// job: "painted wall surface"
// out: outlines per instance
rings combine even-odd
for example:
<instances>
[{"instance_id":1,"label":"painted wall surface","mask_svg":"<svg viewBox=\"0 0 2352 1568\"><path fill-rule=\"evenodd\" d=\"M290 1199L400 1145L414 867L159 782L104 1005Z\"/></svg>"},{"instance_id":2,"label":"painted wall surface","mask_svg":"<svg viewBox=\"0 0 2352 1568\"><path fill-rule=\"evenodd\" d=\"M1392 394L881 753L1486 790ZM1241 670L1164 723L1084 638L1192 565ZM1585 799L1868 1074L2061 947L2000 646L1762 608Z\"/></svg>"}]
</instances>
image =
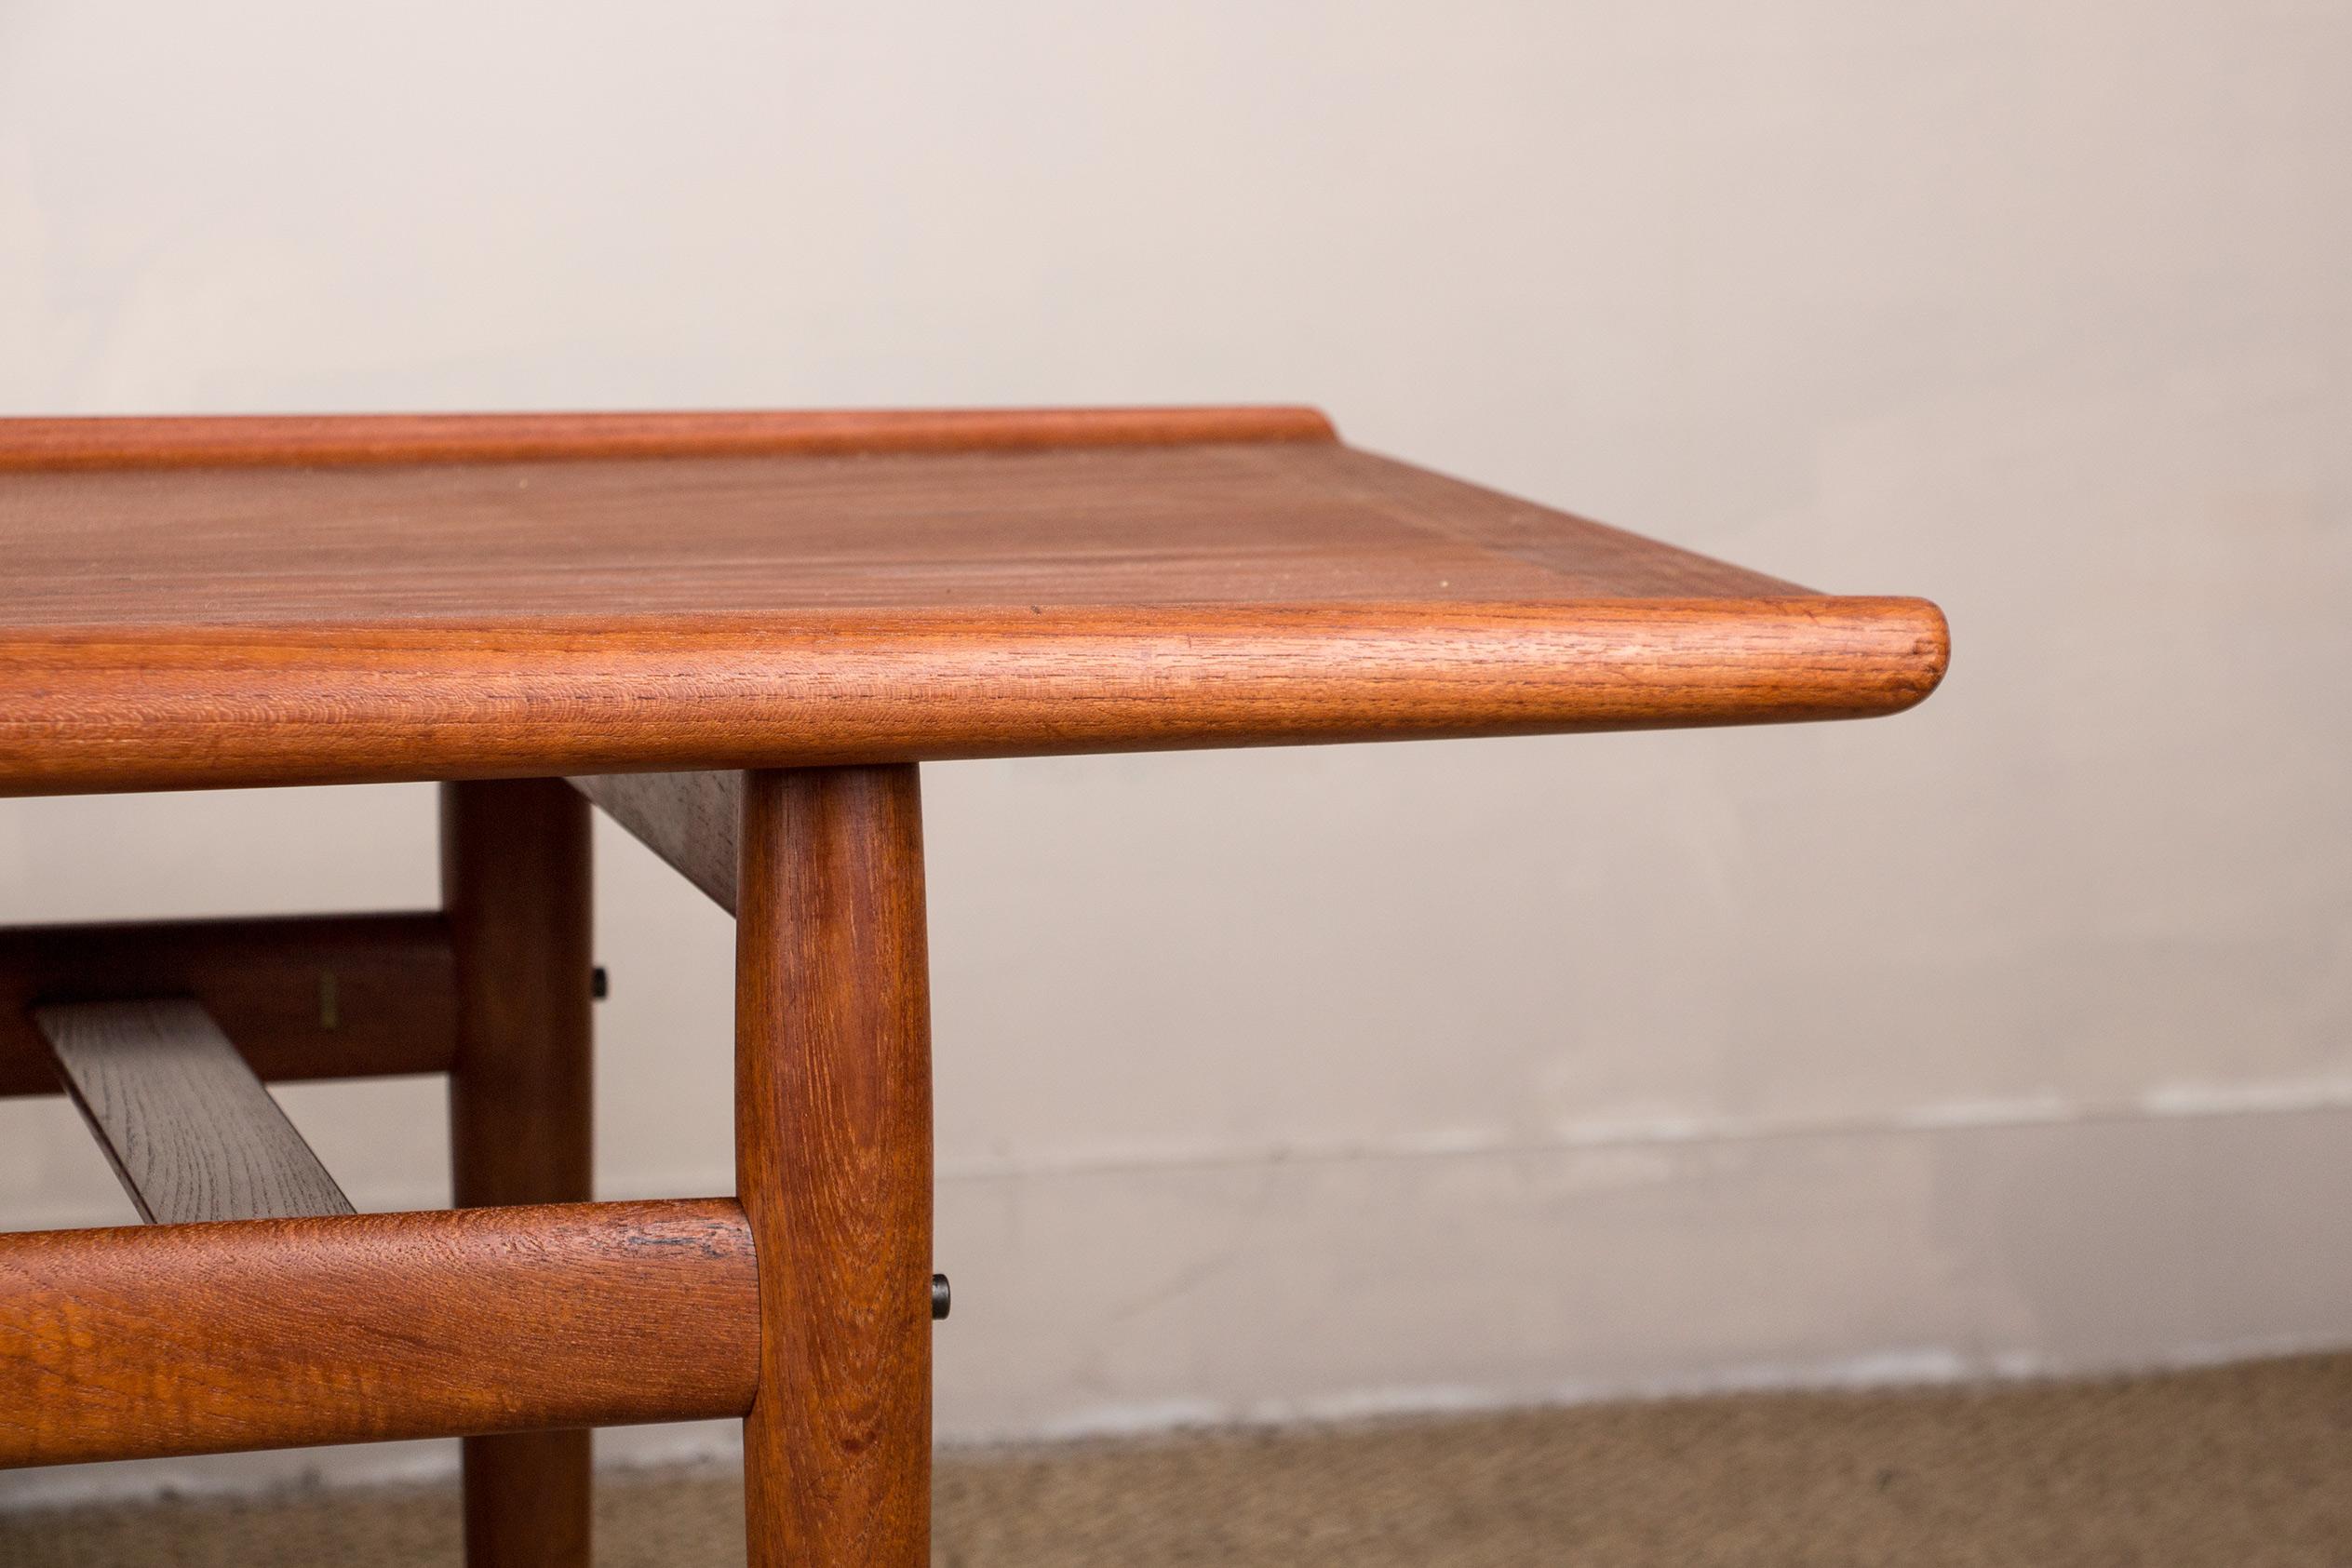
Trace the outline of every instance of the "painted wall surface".
<instances>
[{"instance_id":1,"label":"painted wall surface","mask_svg":"<svg viewBox=\"0 0 2352 1568\"><path fill-rule=\"evenodd\" d=\"M958 1285L938 1365L941 1429L958 1438L1700 1387L2125 1366L2352 1339L2352 9L2332 0L2011 0L1909 7L1848 0L1214 4L171 7L0 3L0 409L26 412L1311 400L1358 442L1836 591L1926 593L1948 609L1957 652L1943 692L1904 718L1848 727L934 767L926 775L937 1019L941 1261ZM420 905L434 898L429 788L0 802L0 921ZM719 914L606 824L599 830L599 1190L612 1197L727 1190L730 928ZM363 1208L446 1201L437 1086L295 1087L284 1100ZM116 1223L129 1213L69 1108L0 1103L0 1215L18 1227ZM448 1465L432 1446L0 1478L0 1497ZM622 1457L723 1443L706 1427L612 1436Z\"/></svg>"}]
</instances>

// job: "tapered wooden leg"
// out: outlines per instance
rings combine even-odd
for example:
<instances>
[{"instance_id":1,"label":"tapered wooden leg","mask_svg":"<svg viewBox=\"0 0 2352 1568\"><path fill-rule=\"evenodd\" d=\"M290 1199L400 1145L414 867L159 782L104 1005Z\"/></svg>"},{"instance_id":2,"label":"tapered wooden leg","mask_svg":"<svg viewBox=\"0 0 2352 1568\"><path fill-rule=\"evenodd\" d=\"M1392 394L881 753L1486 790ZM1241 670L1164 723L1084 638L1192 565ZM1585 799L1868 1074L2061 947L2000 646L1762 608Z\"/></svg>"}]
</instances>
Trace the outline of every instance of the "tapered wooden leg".
<instances>
[{"instance_id":1,"label":"tapered wooden leg","mask_svg":"<svg viewBox=\"0 0 2352 1568\"><path fill-rule=\"evenodd\" d=\"M751 772L745 781L739 854L736 1103L738 1187L758 1251L762 1333L759 1388L745 1427L749 1568L918 1568L928 1561L930 1520L932 1146L926 938L917 770L905 766Z\"/></svg>"},{"instance_id":2,"label":"tapered wooden leg","mask_svg":"<svg viewBox=\"0 0 2352 1568\"><path fill-rule=\"evenodd\" d=\"M451 923L460 1014L450 1099L454 1203L461 1208L589 1199L592 1195L591 939L588 803L559 779L444 784L441 796L443 898ZM470 1568L585 1568L590 1555L590 1434L576 1430L470 1438L463 1443L464 1534Z\"/></svg>"}]
</instances>

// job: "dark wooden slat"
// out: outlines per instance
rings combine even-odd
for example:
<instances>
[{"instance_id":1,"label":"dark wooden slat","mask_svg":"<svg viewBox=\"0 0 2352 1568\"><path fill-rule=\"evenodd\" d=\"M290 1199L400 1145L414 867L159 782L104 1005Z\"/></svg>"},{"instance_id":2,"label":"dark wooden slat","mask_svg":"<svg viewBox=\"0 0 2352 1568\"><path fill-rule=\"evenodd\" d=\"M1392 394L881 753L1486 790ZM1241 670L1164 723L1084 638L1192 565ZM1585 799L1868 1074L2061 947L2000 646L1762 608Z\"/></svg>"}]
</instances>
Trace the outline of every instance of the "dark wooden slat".
<instances>
[{"instance_id":1,"label":"dark wooden slat","mask_svg":"<svg viewBox=\"0 0 2352 1568\"><path fill-rule=\"evenodd\" d=\"M200 1002L264 1081L443 1072L453 1059L456 1011L449 929L440 913L425 913L0 928L0 1095L47 1094L59 1090L47 1047L32 1023L30 1009L42 1003L180 996Z\"/></svg>"},{"instance_id":2,"label":"dark wooden slat","mask_svg":"<svg viewBox=\"0 0 2352 1568\"><path fill-rule=\"evenodd\" d=\"M569 783L732 914L737 907L738 843L744 775L739 771L578 776Z\"/></svg>"},{"instance_id":3,"label":"dark wooden slat","mask_svg":"<svg viewBox=\"0 0 2352 1568\"><path fill-rule=\"evenodd\" d=\"M917 769L904 766L749 774L745 782L737 976L736 1128L738 1191L760 1253L760 1390L744 1427L750 1568L921 1568L930 1559L933 1169L932 1089L922 851Z\"/></svg>"},{"instance_id":4,"label":"dark wooden slat","mask_svg":"<svg viewBox=\"0 0 2352 1568\"><path fill-rule=\"evenodd\" d=\"M731 1199L469 1210L0 1235L0 1467L735 1415L750 1408L759 1372L758 1269L744 1212Z\"/></svg>"},{"instance_id":5,"label":"dark wooden slat","mask_svg":"<svg viewBox=\"0 0 2352 1568\"><path fill-rule=\"evenodd\" d=\"M454 1204L460 1207L580 1201L592 1197L591 862L589 804L558 778L446 784L440 793L442 878L454 949L460 1001L459 1050L450 1080ZM586 1568L591 1559L591 1447L586 1430L469 1436L463 1444L463 1506L467 1568Z\"/></svg>"},{"instance_id":6,"label":"dark wooden slat","mask_svg":"<svg viewBox=\"0 0 2352 1568\"><path fill-rule=\"evenodd\" d=\"M152 1223L177 1224L353 1213L351 1204L226 1036L198 1004L183 999L61 1004L35 1009L34 1018L55 1055L60 1074L142 1218Z\"/></svg>"}]
</instances>

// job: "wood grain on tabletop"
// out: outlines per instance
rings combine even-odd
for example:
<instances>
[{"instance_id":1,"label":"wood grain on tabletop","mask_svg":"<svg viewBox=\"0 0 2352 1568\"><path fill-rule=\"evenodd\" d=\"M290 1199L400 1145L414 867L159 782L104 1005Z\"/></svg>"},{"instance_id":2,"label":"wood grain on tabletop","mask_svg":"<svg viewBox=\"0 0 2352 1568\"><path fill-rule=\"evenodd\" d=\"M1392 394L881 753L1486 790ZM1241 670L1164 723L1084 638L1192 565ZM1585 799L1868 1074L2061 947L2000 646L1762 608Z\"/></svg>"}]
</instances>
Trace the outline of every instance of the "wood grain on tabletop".
<instances>
[{"instance_id":1,"label":"wood grain on tabletop","mask_svg":"<svg viewBox=\"0 0 2352 1568\"><path fill-rule=\"evenodd\" d=\"M438 911L401 914L183 920L0 928L0 1095L48 1094L60 1090L50 1053L33 1025L30 1010L35 1003L187 997L202 1005L263 1080L386 1076L446 1071L454 1057L456 1006L449 927Z\"/></svg>"},{"instance_id":2,"label":"wood grain on tabletop","mask_svg":"<svg viewBox=\"0 0 2352 1568\"><path fill-rule=\"evenodd\" d=\"M743 1212L732 1199L466 1210L0 1235L0 1467L556 1427L736 1416L749 1409L758 1375L759 1269Z\"/></svg>"},{"instance_id":3,"label":"wood grain on tabletop","mask_svg":"<svg viewBox=\"0 0 2352 1568\"><path fill-rule=\"evenodd\" d=\"M34 1023L48 1040L64 1083L143 1220L169 1224L351 1213L348 1199L226 1036L197 1003L178 999L56 1004L34 1010Z\"/></svg>"},{"instance_id":4,"label":"wood grain on tabletop","mask_svg":"<svg viewBox=\"0 0 2352 1568\"><path fill-rule=\"evenodd\" d=\"M0 525L11 542L12 573L0 590L0 790L20 793L350 780L700 769L1856 717L1901 709L1932 690L1946 658L1942 618L1923 600L1831 596L1339 445L1315 415L1283 409L859 417L811 445L806 416L781 415L768 448L714 447L692 416L635 416L626 440L544 415L537 446L483 438L467 455L364 419L316 422L268 461L225 449L271 450L268 423L193 437L131 420L109 436L0 425Z\"/></svg>"},{"instance_id":5,"label":"wood grain on tabletop","mask_svg":"<svg viewBox=\"0 0 2352 1568\"><path fill-rule=\"evenodd\" d=\"M736 1140L738 1191L758 1246L762 1336L758 1396L745 1424L746 1499L750 1568L916 1568L930 1561L933 1161L929 1007L919 784L913 764L894 767L753 772L744 780L737 955Z\"/></svg>"}]
</instances>

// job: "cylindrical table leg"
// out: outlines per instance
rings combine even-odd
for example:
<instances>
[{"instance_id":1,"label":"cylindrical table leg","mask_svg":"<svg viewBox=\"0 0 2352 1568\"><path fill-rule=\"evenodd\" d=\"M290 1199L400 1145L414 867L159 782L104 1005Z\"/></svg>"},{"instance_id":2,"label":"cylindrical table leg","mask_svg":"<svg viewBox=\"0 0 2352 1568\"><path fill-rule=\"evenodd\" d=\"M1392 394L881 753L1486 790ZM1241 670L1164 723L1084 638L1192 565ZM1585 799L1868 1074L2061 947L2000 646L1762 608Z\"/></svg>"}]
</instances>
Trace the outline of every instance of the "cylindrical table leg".
<instances>
[{"instance_id":1,"label":"cylindrical table leg","mask_svg":"<svg viewBox=\"0 0 2352 1568\"><path fill-rule=\"evenodd\" d=\"M591 1199L592 1196L591 878L587 802L560 779L448 783L441 788L442 894L451 926L460 1006L459 1049L450 1080L454 1204L462 1208ZM590 1433L574 1430L469 1438L463 1442L464 1537L470 1568L586 1568L590 1558Z\"/></svg>"},{"instance_id":2,"label":"cylindrical table leg","mask_svg":"<svg viewBox=\"0 0 2352 1568\"><path fill-rule=\"evenodd\" d=\"M736 1073L737 1187L758 1248L762 1334L759 1391L745 1425L750 1568L916 1568L928 1562L930 1506L932 1149L927 964L918 774L913 765L751 772L746 776L740 846Z\"/></svg>"}]
</instances>

